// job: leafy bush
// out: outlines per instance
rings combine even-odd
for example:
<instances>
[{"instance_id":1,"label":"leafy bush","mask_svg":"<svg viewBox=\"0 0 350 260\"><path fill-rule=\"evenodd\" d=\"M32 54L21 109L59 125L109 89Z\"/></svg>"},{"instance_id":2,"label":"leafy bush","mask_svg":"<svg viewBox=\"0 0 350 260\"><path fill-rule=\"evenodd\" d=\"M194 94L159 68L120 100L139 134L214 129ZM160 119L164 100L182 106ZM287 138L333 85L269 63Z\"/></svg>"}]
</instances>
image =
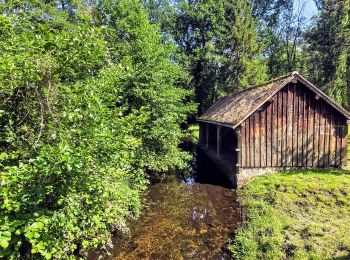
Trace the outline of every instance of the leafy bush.
<instances>
[{"instance_id":1,"label":"leafy bush","mask_svg":"<svg viewBox=\"0 0 350 260\"><path fill-rule=\"evenodd\" d=\"M127 232L126 220L137 216L141 207L139 194L147 182L145 176L148 171L165 171L171 168L184 167L189 155L178 148L182 133L179 125L195 107L183 101L190 92L178 87L186 81L186 76L175 62L169 59L174 48L169 44L163 44L155 26L149 24L147 16L139 2L130 0L114 1L107 0L85 5L79 2L67 1L58 6L56 1L0 2L0 33L0 48L2 52L0 60L0 99L5 101L0 104L0 179L1 183L0 204L0 256L11 258L31 254L36 258L73 258L80 253L86 253L88 248L103 247L109 242L111 232L117 230Z\"/></svg>"}]
</instances>

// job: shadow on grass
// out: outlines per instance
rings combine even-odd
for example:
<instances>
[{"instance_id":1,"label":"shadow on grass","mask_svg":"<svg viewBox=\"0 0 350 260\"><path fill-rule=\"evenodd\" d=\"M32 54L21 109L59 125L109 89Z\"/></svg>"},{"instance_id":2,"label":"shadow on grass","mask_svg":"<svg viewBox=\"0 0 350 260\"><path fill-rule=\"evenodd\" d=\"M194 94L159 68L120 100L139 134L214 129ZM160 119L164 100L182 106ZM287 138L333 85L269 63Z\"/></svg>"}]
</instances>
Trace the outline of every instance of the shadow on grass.
<instances>
[{"instance_id":1,"label":"shadow on grass","mask_svg":"<svg viewBox=\"0 0 350 260\"><path fill-rule=\"evenodd\" d=\"M297 169L282 171L281 171L276 174L291 175L296 175L301 174L299 175L312 174L323 174L342 175L350 175L350 170L348 170L337 168L326 168L310 169L304 168L306 169Z\"/></svg>"}]
</instances>

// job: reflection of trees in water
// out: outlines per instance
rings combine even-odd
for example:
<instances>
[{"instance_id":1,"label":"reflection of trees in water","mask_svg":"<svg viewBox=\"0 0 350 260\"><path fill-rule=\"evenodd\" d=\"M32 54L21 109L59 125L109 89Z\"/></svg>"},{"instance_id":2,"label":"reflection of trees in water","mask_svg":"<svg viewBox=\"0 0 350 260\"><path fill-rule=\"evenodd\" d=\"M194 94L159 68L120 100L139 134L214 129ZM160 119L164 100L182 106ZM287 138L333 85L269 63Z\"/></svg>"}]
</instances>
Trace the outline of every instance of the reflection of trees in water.
<instances>
[{"instance_id":1,"label":"reflection of trees in water","mask_svg":"<svg viewBox=\"0 0 350 260\"><path fill-rule=\"evenodd\" d=\"M223 250L231 234L239 222L240 217L236 195L232 190L217 186L212 185L195 183L191 185L176 182L176 181L166 183L156 184L149 187L146 198L146 210L139 220L135 223L134 228L130 237L126 244L119 251L116 259L137 259L141 258L154 259L178 259L203 257L208 258L226 257Z\"/></svg>"}]
</instances>

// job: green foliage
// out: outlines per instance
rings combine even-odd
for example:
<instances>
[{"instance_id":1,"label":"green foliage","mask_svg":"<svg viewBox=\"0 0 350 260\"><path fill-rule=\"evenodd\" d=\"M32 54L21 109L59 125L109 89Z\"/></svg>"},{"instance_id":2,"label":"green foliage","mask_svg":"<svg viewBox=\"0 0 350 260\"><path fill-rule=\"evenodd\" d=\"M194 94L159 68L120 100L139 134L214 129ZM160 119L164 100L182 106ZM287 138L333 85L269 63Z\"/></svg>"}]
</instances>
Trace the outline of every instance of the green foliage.
<instances>
[{"instance_id":1,"label":"green foliage","mask_svg":"<svg viewBox=\"0 0 350 260\"><path fill-rule=\"evenodd\" d=\"M323 87L325 91L336 99L342 106L349 106L350 74L350 20L349 16L350 4L349 0L334 1L334 0L322 1L322 8L319 16L315 24L307 31L306 36L308 59L310 77L314 82Z\"/></svg>"},{"instance_id":2,"label":"green foliage","mask_svg":"<svg viewBox=\"0 0 350 260\"><path fill-rule=\"evenodd\" d=\"M192 79L188 87L194 90L194 100L198 105L198 113L200 114L220 97L232 92L263 81L267 78L266 71L266 64L262 61L261 52L261 46L259 46L256 31L256 25L252 15L252 6L250 2L242 0L218 1L153 1L145 0L145 5L149 10L153 21L160 24L166 39L174 41L178 47L176 57L188 70Z\"/></svg>"},{"instance_id":3,"label":"green foliage","mask_svg":"<svg viewBox=\"0 0 350 260\"><path fill-rule=\"evenodd\" d=\"M350 181L350 175L346 171L331 169L322 170L304 170L287 172L260 177L248 184L241 192L247 212L247 221L237 232L229 248L237 259L324 259L348 257L350 251L349 234L350 191L349 187Z\"/></svg>"},{"instance_id":4,"label":"green foliage","mask_svg":"<svg viewBox=\"0 0 350 260\"><path fill-rule=\"evenodd\" d=\"M74 258L78 254L85 254L89 248L104 247L109 242L111 231L127 232L127 219L139 215L140 205L139 193L147 184L146 175L147 171L162 172L170 169L184 167L190 156L178 148L183 133L179 126L194 109L194 105L185 101L190 92L179 87L186 81L187 76L177 64L170 58L174 50L171 44L163 44L157 26L150 24L146 13L139 2L131 0L115 1L105 0L96 4L92 2L85 5L78 1L62 1L58 6L56 1L1 2L0 29L1 33L0 86L0 98L5 101L0 104L0 171L1 191L0 198L0 256L10 258L31 254L35 258Z\"/></svg>"},{"instance_id":5,"label":"green foliage","mask_svg":"<svg viewBox=\"0 0 350 260\"><path fill-rule=\"evenodd\" d=\"M175 39L179 39L178 44L183 48L185 53L190 57L189 65L192 76L192 84L195 91L195 101L199 103L199 113L201 113L220 97L234 91L256 83L266 78L265 69L264 65L260 60L260 49L257 43L255 28L255 22L252 17L252 8L250 3L246 1L236 0L234 1L198 1L190 3L181 3L180 7L181 11L176 26L176 34Z\"/></svg>"},{"instance_id":6,"label":"green foliage","mask_svg":"<svg viewBox=\"0 0 350 260\"><path fill-rule=\"evenodd\" d=\"M188 128L189 134L191 139L196 143L198 143L199 137L199 125L197 124L195 125L190 125Z\"/></svg>"}]
</instances>

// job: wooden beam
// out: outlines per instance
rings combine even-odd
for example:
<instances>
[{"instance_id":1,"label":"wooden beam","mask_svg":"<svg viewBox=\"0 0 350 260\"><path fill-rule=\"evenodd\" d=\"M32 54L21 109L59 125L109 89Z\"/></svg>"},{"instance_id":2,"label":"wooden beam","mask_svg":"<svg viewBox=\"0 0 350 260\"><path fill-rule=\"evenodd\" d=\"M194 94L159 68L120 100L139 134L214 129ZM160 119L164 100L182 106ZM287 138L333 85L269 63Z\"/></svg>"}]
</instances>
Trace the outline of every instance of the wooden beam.
<instances>
[{"instance_id":1,"label":"wooden beam","mask_svg":"<svg viewBox=\"0 0 350 260\"><path fill-rule=\"evenodd\" d=\"M209 129L210 125L208 124L206 124L206 129L205 127L206 130L205 131L206 136L205 139L206 137L205 144L205 149L209 149Z\"/></svg>"},{"instance_id":2,"label":"wooden beam","mask_svg":"<svg viewBox=\"0 0 350 260\"><path fill-rule=\"evenodd\" d=\"M247 165L247 161L246 144L246 139L247 141L246 135L247 137L247 130L245 121L242 125L241 136L241 148L240 152L241 158L240 166L242 167L246 167ZM237 144L237 149L240 149L239 144Z\"/></svg>"},{"instance_id":3,"label":"wooden beam","mask_svg":"<svg viewBox=\"0 0 350 260\"><path fill-rule=\"evenodd\" d=\"M342 138L341 143L342 141L341 150L341 167L346 167L347 165L347 155L348 137L348 125L346 124L341 127L341 136Z\"/></svg>"},{"instance_id":4,"label":"wooden beam","mask_svg":"<svg viewBox=\"0 0 350 260\"><path fill-rule=\"evenodd\" d=\"M242 132L240 127L239 127L235 129L235 130L237 137L237 146L236 150L237 154L236 173L237 174L241 173L240 172L240 169L242 165Z\"/></svg>"},{"instance_id":5,"label":"wooden beam","mask_svg":"<svg viewBox=\"0 0 350 260\"><path fill-rule=\"evenodd\" d=\"M216 148L217 148L216 150L217 154L217 158L220 159L221 147L221 126L217 125L217 144Z\"/></svg>"}]
</instances>

